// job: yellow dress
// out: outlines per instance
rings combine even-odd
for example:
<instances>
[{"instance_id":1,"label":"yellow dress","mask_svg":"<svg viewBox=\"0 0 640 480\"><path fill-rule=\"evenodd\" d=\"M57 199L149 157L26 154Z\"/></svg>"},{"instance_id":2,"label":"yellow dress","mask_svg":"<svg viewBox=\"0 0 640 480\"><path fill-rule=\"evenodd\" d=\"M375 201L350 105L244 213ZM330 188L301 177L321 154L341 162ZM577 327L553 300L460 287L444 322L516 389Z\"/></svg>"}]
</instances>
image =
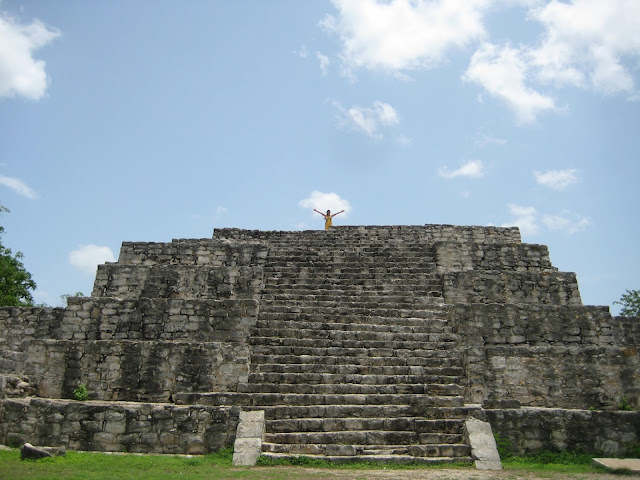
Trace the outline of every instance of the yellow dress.
<instances>
[{"instance_id":1,"label":"yellow dress","mask_svg":"<svg viewBox=\"0 0 640 480\"><path fill-rule=\"evenodd\" d=\"M332 217L329 215L324 215L325 219L325 230L329 230L332 225Z\"/></svg>"}]
</instances>

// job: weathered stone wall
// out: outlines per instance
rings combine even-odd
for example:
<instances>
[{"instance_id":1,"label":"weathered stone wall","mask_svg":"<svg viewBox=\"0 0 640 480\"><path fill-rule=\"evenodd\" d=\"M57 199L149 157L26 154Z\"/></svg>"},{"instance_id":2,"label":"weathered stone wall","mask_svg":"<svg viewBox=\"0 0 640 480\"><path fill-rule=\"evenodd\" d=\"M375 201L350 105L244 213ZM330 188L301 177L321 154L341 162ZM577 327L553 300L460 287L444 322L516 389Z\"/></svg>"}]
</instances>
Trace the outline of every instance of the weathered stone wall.
<instances>
[{"instance_id":1,"label":"weathered stone wall","mask_svg":"<svg viewBox=\"0 0 640 480\"><path fill-rule=\"evenodd\" d=\"M0 372L22 372L26 356L26 349L31 338L56 338L60 331L64 312L63 308L52 308L0 307Z\"/></svg>"},{"instance_id":2,"label":"weathered stone wall","mask_svg":"<svg viewBox=\"0 0 640 480\"><path fill-rule=\"evenodd\" d=\"M120 451L144 453L177 454L204 454L216 451L221 448L233 445L240 409L236 407L180 406L167 404L84 402L30 398L20 399L0 399L0 444L20 445L26 442L38 445L63 446L75 450L108 451Z\"/></svg>"},{"instance_id":3,"label":"weathered stone wall","mask_svg":"<svg viewBox=\"0 0 640 480\"><path fill-rule=\"evenodd\" d=\"M560 272L515 272L507 274L499 271L463 271L444 274L442 279L445 303L455 304L496 303L551 305L582 305L575 274Z\"/></svg>"},{"instance_id":4,"label":"weathered stone wall","mask_svg":"<svg viewBox=\"0 0 640 480\"><path fill-rule=\"evenodd\" d=\"M246 380L249 367L248 337L257 317L257 304L255 300L178 300L156 299L133 300L70 298L67 309L0 309L0 323L8 333L2 337L4 371L28 375L32 387L40 396L54 398L70 398L73 390L83 381L93 393L92 399L167 401L174 391L234 391L238 383Z\"/></svg>"},{"instance_id":5,"label":"weathered stone wall","mask_svg":"<svg viewBox=\"0 0 640 480\"><path fill-rule=\"evenodd\" d=\"M115 298L97 298L73 297L68 299L67 309L33 308L0 308L0 328L3 334L0 338L0 346L3 352L20 351L33 339L84 340L129 339L138 340L182 340L196 337L200 341L246 342L257 315L257 301L246 299L201 300L165 299L122 300Z\"/></svg>"},{"instance_id":6,"label":"weathered stone wall","mask_svg":"<svg viewBox=\"0 0 640 480\"><path fill-rule=\"evenodd\" d=\"M521 243L519 228L441 225L425 225L423 226L336 226L327 232L315 230L299 231L273 231L247 230L232 228L215 229L213 233L213 239L220 239L250 241L267 241L273 243L292 240L302 242L316 238L320 235L331 237L336 235L345 240L357 240L361 238L376 242L404 242L408 241L432 244L436 242L466 242L482 244L501 243Z\"/></svg>"},{"instance_id":7,"label":"weathered stone wall","mask_svg":"<svg viewBox=\"0 0 640 480\"><path fill-rule=\"evenodd\" d=\"M522 409L484 410L478 412L474 415L490 422L493 432L503 439L507 439L514 455L524 455L536 453L542 450L559 451L570 450L610 456L624 455L632 447L640 444L640 412L575 410L536 408L520 408Z\"/></svg>"},{"instance_id":8,"label":"weathered stone wall","mask_svg":"<svg viewBox=\"0 0 640 480\"><path fill-rule=\"evenodd\" d=\"M262 288L263 278L263 271L261 266L251 266L215 267L199 265L135 265L105 264L98 267L93 293L93 297L115 297L123 299L142 298L176 298L199 299L228 298L251 298Z\"/></svg>"},{"instance_id":9,"label":"weathered stone wall","mask_svg":"<svg viewBox=\"0 0 640 480\"><path fill-rule=\"evenodd\" d=\"M33 340L28 349L29 362L25 365L25 374L30 378L38 396L48 398L73 398L73 391L80 383L84 383L89 391L89 398L99 400L161 402L170 402L172 393L180 392L235 391L239 382L247 382L250 352L247 344L235 343L185 341L89 341Z\"/></svg>"},{"instance_id":10,"label":"weathered stone wall","mask_svg":"<svg viewBox=\"0 0 640 480\"><path fill-rule=\"evenodd\" d=\"M263 264L266 257L266 246L259 242L244 242L240 243L207 239L176 239L169 243L165 242L160 243L150 242L123 242L119 256L118 264L132 264L153 265L157 264L172 265L206 265L215 267L222 266L246 266Z\"/></svg>"},{"instance_id":11,"label":"weathered stone wall","mask_svg":"<svg viewBox=\"0 0 640 480\"><path fill-rule=\"evenodd\" d=\"M551 263L547 247L542 245L514 243L510 244L487 243L483 244L468 242L436 242L434 246L437 268L437 273L442 274L446 273L476 270L496 270L502 273L513 272L525 272L558 271Z\"/></svg>"},{"instance_id":12,"label":"weathered stone wall","mask_svg":"<svg viewBox=\"0 0 640 480\"><path fill-rule=\"evenodd\" d=\"M453 314L456 333L460 335L459 342L465 349L465 367L468 384L467 401L477 403L487 400L518 400L522 405L572 408L615 408L623 398L636 407L640 406L640 359L638 352L640 333L640 323L610 316L607 307L594 307L527 305L455 305Z\"/></svg>"}]
</instances>

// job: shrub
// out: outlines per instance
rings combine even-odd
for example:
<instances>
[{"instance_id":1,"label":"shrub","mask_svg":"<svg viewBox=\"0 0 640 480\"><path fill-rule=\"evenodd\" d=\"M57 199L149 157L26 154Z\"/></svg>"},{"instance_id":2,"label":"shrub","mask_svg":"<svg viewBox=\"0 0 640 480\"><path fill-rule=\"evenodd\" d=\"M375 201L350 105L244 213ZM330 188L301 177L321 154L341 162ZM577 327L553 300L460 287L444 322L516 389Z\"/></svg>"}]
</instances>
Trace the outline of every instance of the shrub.
<instances>
[{"instance_id":1,"label":"shrub","mask_svg":"<svg viewBox=\"0 0 640 480\"><path fill-rule=\"evenodd\" d=\"M80 383L76 389L73 392L74 399L78 401L84 401L88 400L89 397L87 389L84 383Z\"/></svg>"}]
</instances>

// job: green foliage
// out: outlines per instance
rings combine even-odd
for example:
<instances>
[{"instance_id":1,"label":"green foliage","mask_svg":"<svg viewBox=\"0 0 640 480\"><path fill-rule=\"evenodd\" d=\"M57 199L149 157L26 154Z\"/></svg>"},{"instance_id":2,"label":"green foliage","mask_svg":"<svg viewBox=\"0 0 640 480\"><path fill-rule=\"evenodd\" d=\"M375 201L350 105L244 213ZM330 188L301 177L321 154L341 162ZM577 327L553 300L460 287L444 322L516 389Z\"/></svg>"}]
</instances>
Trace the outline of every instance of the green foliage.
<instances>
[{"instance_id":1,"label":"green foliage","mask_svg":"<svg viewBox=\"0 0 640 480\"><path fill-rule=\"evenodd\" d=\"M580 451L562 451L558 452L548 451L541 451L540 453L527 457L532 463L567 465L591 465L592 461L593 455Z\"/></svg>"},{"instance_id":2,"label":"green foliage","mask_svg":"<svg viewBox=\"0 0 640 480\"><path fill-rule=\"evenodd\" d=\"M631 411L632 409L631 405L628 402L627 398L625 397L624 396L618 405L618 410L625 411Z\"/></svg>"},{"instance_id":3,"label":"green foliage","mask_svg":"<svg viewBox=\"0 0 640 480\"><path fill-rule=\"evenodd\" d=\"M508 438L503 438L498 435L494 433L494 436L499 455L502 460L513 457L513 448L511 442Z\"/></svg>"},{"instance_id":4,"label":"green foliage","mask_svg":"<svg viewBox=\"0 0 640 480\"><path fill-rule=\"evenodd\" d=\"M615 301L612 303L622 306L621 315L624 316L640 316L640 290L626 290L626 293L622 295L619 301Z\"/></svg>"},{"instance_id":5,"label":"green foliage","mask_svg":"<svg viewBox=\"0 0 640 480\"><path fill-rule=\"evenodd\" d=\"M70 294L64 294L60 296L60 297L63 302L63 303L68 305L68 300L69 298L84 297L85 295L80 291L79 291L72 295Z\"/></svg>"},{"instance_id":6,"label":"green foliage","mask_svg":"<svg viewBox=\"0 0 640 480\"><path fill-rule=\"evenodd\" d=\"M212 463L219 466L232 466L233 452L233 447L228 447L218 450L217 452L207 455L203 458L207 459L207 463Z\"/></svg>"},{"instance_id":7,"label":"green foliage","mask_svg":"<svg viewBox=\"0 0 640 480\"><path fill-rule=\"evenodd\" d=\"M23 256L21 252L16 252L14 255L11 250L3 245L0 238L0 306L32 306L34 301L30 291L36 289L36 284L33 280L30 273L26 271L22 261ZM0 213L10 211L1 205L0 205ZM4 227L0 226L0 237L4 232Z\"/></svg>"},{"instance_id":8,"label":"green foliage","mask_svg":"<svg viewBox=\"0 0 640 480\"><path fill-rule=\"evenodd\" d=\"M73 392L74 399L78 401L85 401L89 399L88 391L84 383L80 383L76 389Z\"/></svg>"},{"instance_id":9,"label":"green foliage","mask_svg":"<svg viewBox=\"0 0 640 480\"><path fill-rule=\"evenodd\" d=\"M332 464L324 460L311 458L306 456L296 456L280 458L275 458L262 455L258 458L257 465L260 466L301 466L311 468L329 468Z\"/></svg>"},{"instance_id":10,"label":"green foliage","mask_svg":"<svg viewBox=\"0 0 640 480\"><path fill-rule=\"evenodd\" d=\"M640 444L629 444L626 446L625 453L625 457L628 458L640 458Z\"/></svg>"}]
</instances>

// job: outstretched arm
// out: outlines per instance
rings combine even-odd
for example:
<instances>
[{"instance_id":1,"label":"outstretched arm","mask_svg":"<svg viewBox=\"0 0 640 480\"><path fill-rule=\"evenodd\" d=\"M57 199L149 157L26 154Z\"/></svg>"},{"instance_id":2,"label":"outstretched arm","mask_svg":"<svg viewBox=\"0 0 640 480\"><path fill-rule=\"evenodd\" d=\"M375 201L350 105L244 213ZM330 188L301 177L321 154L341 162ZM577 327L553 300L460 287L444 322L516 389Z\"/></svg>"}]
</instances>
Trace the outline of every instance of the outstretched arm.
<instances>
[{"instance_id":1,"label":"outstretched arm","mask_svg":"<svg viewBox=\"0 0 640 480\"><path fill-rule=\"evenodd\" d=\"M318 213L324 217L325 217L325 214L315 209L313 209L314 211Z\"/></svg>"},{"instance_id":2,"label":"outstretched arm","mask_svg":"<svg viewBox=\"0 0 640 480\"><path fill-rule=\"evenodd\" d=\"M331 215L331 217L333 217L339 214L344 212L346 210L341 210L341 211Z\"/></svg>"}]
</instances>

